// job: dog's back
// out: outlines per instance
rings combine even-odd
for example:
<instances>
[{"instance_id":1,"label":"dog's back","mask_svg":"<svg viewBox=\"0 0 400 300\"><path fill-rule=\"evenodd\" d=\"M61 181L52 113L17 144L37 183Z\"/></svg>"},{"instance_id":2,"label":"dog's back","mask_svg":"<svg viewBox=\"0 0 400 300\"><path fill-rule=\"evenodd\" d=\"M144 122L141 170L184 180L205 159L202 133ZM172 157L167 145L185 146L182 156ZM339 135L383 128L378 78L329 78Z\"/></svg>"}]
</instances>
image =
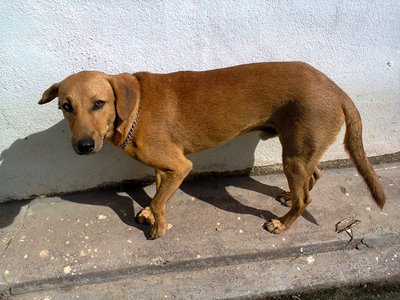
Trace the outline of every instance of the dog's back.
<instances>
[{"instance_id":1,"label":"dog's back","mask_svg":"<svg viewBox=\"0 0 400 300\"><path fill-rule=\"evenodd\" d=\"M181 138L186 148L185 152L190 153L218 145L242 133L254 130L259 130L268 132L279 130L287 126L293 126L294 121L307 117L319 117L327 111L331 112L325 117L328 122L342 121L341 126L344 120L340 104L335 94L339 88L323 74L307 64L300 62L272 62L250 64L214 70L197 72L180 72L165 74L136 73L142 88L141 110L144 115L147 111L151 111L149 118L154 126L158 124L169 124L169 129L176 138ZM310 111L318 111L318 114L314 116ZM313 122L316 127L319 122Z\"/></svg>"}]
</instances>

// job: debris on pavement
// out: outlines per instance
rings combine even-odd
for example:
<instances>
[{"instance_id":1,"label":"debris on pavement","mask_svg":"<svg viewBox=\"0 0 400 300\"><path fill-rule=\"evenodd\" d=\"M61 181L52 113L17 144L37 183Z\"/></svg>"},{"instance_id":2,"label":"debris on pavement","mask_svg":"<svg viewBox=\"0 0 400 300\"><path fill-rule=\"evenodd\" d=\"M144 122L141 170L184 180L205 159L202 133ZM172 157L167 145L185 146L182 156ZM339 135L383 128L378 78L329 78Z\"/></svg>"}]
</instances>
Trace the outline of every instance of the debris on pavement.
<instances>
[{"instance_id":1,"label":"debris on pavement","mask_svg":"<svg viewBox=\"0 0 400 300\"><path fill-rule=\"evenodd\" d=\"M107 219L107 216L106 216L102 214L99 215L95 218L98 220L102 220Z\"/></svg>"},{"instance_id":2,"label":"debris on pavement","mask_svg":"<svg viewBox=\"0 0 400 300\"><path fill-rule=\"evenodd\" d=\"M153 266L159 266L167 264L169 261L161 257L157 257L153 259L152 258L150 265Z\"/></svg>"},{"instance_id":3,"label":"debris on pavement","mask_svg":"<svg viewBox=\"0 0 400 300\"><path fill-rule=\"evenodd\" d=\"M312 256L308 256L306 259L308 263L308 264L312 264L315 260L316 259Z\"/></svg>"},{"instance_id":4,"label":"debris on pavement","mask_svg":"<svg viewBox=\"0 0 400 300\"><path fill-rule=\"evenodd\" d=\"M349 243L353 240L353 236L352 227L353 227L361 222L362 221L349 217L351 218L347 218L339 222L335 225L335 231L338 233L340 233L344 231L349 235L350 239Z\"/></svg>"}]
</instances>

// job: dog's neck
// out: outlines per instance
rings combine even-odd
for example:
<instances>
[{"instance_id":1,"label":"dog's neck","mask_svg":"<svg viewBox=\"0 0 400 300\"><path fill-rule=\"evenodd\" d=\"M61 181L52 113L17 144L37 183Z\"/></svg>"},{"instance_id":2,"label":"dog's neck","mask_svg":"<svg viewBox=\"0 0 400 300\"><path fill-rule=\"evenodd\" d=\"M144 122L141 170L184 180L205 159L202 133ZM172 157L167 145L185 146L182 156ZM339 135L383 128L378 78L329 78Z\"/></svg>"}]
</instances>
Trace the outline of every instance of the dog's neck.
<instances>
[{"instance_id":1,"label":"dog's neck","mask_svg":"<svg viewBox=\"0 0 400 300\"><path fill-rule=\"evenodd\" d=\"M135 129L139 115L139 111L140 107L139 104L136 110L136 116L128 133L125 139L120 147L120 148L124 150L125 148L132 136L133 132Z\"/></svg>"},{"instance_id":2,"label":"dog's neck","mask_svg":"<svg viewBox=\"0 0 400 300\"><path fill-rule=\"evenodd\" d=\"M122 121L118 117L114 125L113 134L110 138L110 141L115 145L123 150L125 150L130 143L128 142L132 141L132 137L136 127L139 117L140 101L138 101L128 120Z\"/></svg>"}]
</instances>

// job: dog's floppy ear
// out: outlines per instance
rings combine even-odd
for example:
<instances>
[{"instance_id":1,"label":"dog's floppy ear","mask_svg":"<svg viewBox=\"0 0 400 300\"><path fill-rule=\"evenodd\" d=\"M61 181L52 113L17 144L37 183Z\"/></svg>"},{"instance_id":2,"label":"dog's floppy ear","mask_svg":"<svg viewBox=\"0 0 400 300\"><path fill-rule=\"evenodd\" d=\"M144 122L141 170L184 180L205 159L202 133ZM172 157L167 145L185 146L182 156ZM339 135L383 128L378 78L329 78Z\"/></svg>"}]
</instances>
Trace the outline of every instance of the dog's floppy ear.
<instances>
[{"instance_id":1,"label":"dog's floppy ear","mask_svg":"<svg viewBox=\"0 0 400 300\"><path fill-rule=\"evenodd\" d=\"M116 104L116 109L118 117L123 121L128 120L131 113L134 109L138 98L139 84L137 79L134 75L126 73L121 74L108 76L108 79L114 91Z\"/></svg>"},{"instance_id":2,"label":"dog's floppy ear","mask_svg":"<svg viewBox=\"0 0 400 300\"><path fill-rule=\"evenodd\" d=\"M44 104L49 102L57 97L58 97L59 83L55 83L43 93L42 97L38 103L39 104Z\"/></svg>"}]
</instances>

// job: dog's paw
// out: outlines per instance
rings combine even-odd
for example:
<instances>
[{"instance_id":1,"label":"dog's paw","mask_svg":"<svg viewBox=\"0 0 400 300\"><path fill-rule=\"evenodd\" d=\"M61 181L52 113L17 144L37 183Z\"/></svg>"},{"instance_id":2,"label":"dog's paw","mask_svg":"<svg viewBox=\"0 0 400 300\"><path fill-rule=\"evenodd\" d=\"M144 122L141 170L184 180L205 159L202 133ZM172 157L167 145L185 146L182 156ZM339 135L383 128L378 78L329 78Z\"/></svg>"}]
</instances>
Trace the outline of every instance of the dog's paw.
<instances>
[{"instance_id":1,"label":"dog's paw","mask_svg":"<svg viewBox=\"0 0 400 300\"><path fill-rule=\"evenodd\" d=\"M156 239L165 235L166 231L166 226L159 225L158 223L154 223L151 229L150 236L150 237L152 240Z\"/></svg>"},{"instance_id":2,"label":"dog's paw","mask_svg":"<svg viewBox=\"0 0 400 300\"><path fill-rule=\"evenodd\" d=\"M287 229L285 225L278 220L276 219L271 219L273 220L268 220L265 224L264 222L263 228L267 230L268 232L272 233L277 234L281 233Z\"/></svg>"},{"instance_id":3,"label":"dog's paw","mask_svg":"<svg viewBox=\"0 0 400 300\"><path fill-rule=\"evenodd\" d=\"M293 206L292 205L291 195L290 192L285 192L283 193L276 198L282 205L289 207Z\"/></svg>"},{"instance_id":4,"label":"dog's paw","mask_svg":"<svg viewBox=\"0 0 400 300\"><path fill-rule=\"evenodd\" d=\"M143 224L145 223L151 225L152 225L155 223L155 219L152 212L151 213L150 207L146 207L144 208L137 213L136 219L139 224Z\"/></svg>"}]
</instances>

